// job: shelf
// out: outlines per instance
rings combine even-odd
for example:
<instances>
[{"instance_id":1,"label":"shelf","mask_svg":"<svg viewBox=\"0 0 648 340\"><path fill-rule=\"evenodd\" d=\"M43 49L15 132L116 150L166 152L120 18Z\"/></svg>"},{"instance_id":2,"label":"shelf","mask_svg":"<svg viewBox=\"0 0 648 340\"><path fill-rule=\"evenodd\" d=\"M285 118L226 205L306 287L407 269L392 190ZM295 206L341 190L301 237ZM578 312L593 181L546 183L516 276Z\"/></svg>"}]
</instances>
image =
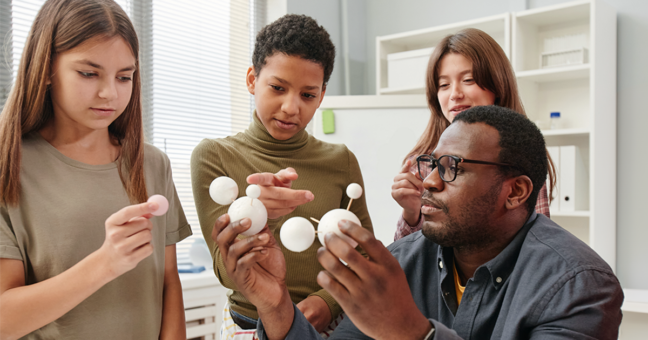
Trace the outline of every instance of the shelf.
<instances>
[{"instance_id":1,"label":"shelf","mask_svg":"<svg viewBox=\"0 0 648 340\"><path fill-rule=\"evenodd\" d=\"M412 87L410 88L399 88L393 89L387 88L383 88L380 90L380 94L425 94L425 87Z\"/></svg>"},{"instance_id":2,"label":"shelf","mask_svg":"<svg viewBox=\"0 0 648 340\"><path fill-rule=\"evenodd\" d=\"M567 136L584 135L588 135L590 131L586 128L571 128L569 129L545 130L542 130L542 134L546 137L553 136Z\"/></svg>"},{"instance_id":3,"label":"shelf","mask_svg":"<svg viewBox=\"0 0 648 340\"><path fill-rule=\"evenodd\" d=\"M516 14L516 19L531 24L539 26L546 26L560 24L567 22L571 22L579 20L589 20L590 12L590 6L591 2L588 0L582 0L569 3L550 6L529 10Z\"/></svg>"},{"instance_id":4,"label":"shelf","mask_svg":"<svg viewBox=\"0 0 648 340\"><path fill-rule=\"evenodd\" d=\"M622 312L628 312L643 313L648 314L648 290L630 289L624 289L624 302L622 306Z\"/></svg>"},{"instance_id":5,"label":"shelf","mask_svg":"<svg viewBox=\"0 0 648 340\"><path fill-rule=\"evenodd\" d=\"M320 110L329 109L361 109L384 108L426 108L428 107L425 95L421 94L411 95L413 94L407 94L405 95L391 95L387 96L373 95L334 96L325 96L320 106Z\"/></svg>"},{"instance_id":6,"label":"shelf","mask_svg":"<svg viewBox=\"0 0 648 340\"><path fill-rule=\"evenodd\" d=\"M517 72L517 79L522 80L526 80L540 83L558 81L589 78L590 72L590 64L581 64L583 65L566 66L532 70Z\"/></svg>"},{"instance_id":7,"label":"shelf","mask_svg":"<svg viewBox=\"0 0 648 340\"><path fill-rule=\"evenodd\" d=\"M555 217L590 217L590 212L588 211L551 211L550 214L552 218Z\"/></svg>"}]
</instances>

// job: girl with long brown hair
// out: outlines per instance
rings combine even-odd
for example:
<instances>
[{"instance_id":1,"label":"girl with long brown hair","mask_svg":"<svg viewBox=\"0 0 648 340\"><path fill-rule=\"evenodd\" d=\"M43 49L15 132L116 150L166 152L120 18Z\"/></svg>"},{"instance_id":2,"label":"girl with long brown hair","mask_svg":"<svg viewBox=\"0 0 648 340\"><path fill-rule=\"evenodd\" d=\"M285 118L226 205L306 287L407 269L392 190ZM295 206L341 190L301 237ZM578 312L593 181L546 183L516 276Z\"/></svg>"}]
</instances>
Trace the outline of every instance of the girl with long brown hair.
<instances>
[{"instance_id":1,"label":"girl with long brown hair","mask_svg":"<svg viewBox=\"0 0 648 340\"><path fill-rule=\"evenodd\" d=\"M47 0L38 13L27 40L13 88L0 116L0 338L53 339L120 339L185 338L184 308L176 261L175 243L191 234L172 182L169 159L160 151L143 141L138 41L134 28L125 12L113 0ZM152 217L159 204L146 202L148 194L161 194L170 200L167 215Z\"/></svg>"},{"instance_id":2,"label":"girl with long brown hair","mask_svg":"<svg viewBox=\"0 0 648 340\"><path fill-rule=\"evenodd\" d=\"M506 107L526 116L518 90L512 67L504 52L494 39L481 30L469 28L444 38L435 48L429 60L426 79L426 94L431 116L424 133L405 158L401 172L393 179L392 196L403 209L403 213L398 223L395 235L396 240L421 229L422 223L420 211L420 196L423 189L422 180L417 174L415 157L422 154L430 154L435 148L441 135L450 124L456 115L472 106L495 105ZM549 216L549 202L546 185L540 191L536 205L536 211ZM549 179L552 188L555 182L555 172L550 158Z\"/></svg>"}]
</instances>

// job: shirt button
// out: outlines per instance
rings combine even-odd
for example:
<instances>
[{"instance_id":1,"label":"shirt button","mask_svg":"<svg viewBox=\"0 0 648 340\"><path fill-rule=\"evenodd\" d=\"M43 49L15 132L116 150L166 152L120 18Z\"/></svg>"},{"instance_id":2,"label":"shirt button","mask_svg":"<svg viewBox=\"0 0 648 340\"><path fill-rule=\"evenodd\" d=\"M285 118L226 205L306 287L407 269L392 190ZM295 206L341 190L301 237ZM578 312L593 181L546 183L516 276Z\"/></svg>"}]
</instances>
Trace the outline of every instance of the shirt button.
<instances>
[{"instance_id":1,"label":"shirt button","mask_svg":"<svg viewBox=\"0 0 648 340\"><path fill-rule=\"evenodd\" d=\"M443 269L443 263L440 259L439 264L439 268L442 269Z\"/></svg>"},{"instance_id":2,"label":"shirt button","mask_svg":"<svg viewBox=\"0 0 648 340\"><path fill-rule=\"evenodd\" d=\"M496 280L497 283L501 283L502 282L502 278L501 277L497 277Z\"/></svg>"}]
</instances>

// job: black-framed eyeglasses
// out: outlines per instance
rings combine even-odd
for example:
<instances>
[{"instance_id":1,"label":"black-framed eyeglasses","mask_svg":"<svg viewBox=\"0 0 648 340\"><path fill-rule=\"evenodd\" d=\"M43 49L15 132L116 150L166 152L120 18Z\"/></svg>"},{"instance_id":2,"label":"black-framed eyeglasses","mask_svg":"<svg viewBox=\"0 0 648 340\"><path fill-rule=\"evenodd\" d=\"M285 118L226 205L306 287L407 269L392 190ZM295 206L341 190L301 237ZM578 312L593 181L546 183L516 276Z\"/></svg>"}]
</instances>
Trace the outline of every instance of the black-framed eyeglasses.
<instances>
[{"instance_id":1,"label":"black-framed eyeglasses","mask_svg":"<svg viewBox=\"0 0 648 340\"><path fill-rule=\"evenodd\" d=\"M444 182L451 182L455 180L457 175L457 167L459 163L470 163L492 165L510 167L518 169L518 167L510 164L483 161L466 159L457 156L449 155L443 155L437 159L429 155L421 155L416 158L419 174L423 180L429 176L438 165L438 169L440 177Z\"/></svg>"}]
</instances>

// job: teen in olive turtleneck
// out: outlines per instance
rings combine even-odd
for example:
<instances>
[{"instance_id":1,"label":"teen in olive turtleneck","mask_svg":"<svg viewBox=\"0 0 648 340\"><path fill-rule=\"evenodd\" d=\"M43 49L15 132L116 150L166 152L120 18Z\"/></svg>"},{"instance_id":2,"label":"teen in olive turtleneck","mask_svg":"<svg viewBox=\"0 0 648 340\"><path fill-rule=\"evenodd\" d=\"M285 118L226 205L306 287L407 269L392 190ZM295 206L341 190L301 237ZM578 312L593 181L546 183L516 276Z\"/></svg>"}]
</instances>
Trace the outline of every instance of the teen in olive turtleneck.
<instances>
[{"instance_id":1,"label":"teen in olive turtleneck","mask_svg":"<svg viewBox=\"0 0 648 340\"><path fill-rule=\"evenodd\" d=\"M333 66L335 51L327 32L312 19L305 16L287 15L262 29L257 37L253 61L246 78L249 91L255 96L256 110L253 115L253 121L245 132L225 138L203 140L194 150L191 163L193 191L202 231L213 256L215 273L224 286L233 290L228 299L235 322L238 314L254 319L259 318L255 307L237 290L235 283L228 277L226 263L217 244L210 237L215 221L227 212L228 207L213 202L208 194L211 181L220 176L228 176L236 181L240 192L244 192L248 184L263 183L261 199L268 208L287 204L287 209L269 208L268 226L278 244L281 226L288 218L295 216L320 219L327 211L339 208L346 209L349 200L345 192L349 183L357 183L364 187L361 172L355 156L343 145L323 142L308 134L305 129L322 100ZM322 269L315 254L321 245L317 237L312 246L302 253L291 252L281 245L281 249L286 261L286 282L291 299L320 332L342 313L337 302L317 284L316 277ZM364 196L352 203L351 211L357 215L363 227L373 231ZM275 190L262 178L274 177L276 183L287 183L290 189Z\"/></svg>"}]
</instances>

